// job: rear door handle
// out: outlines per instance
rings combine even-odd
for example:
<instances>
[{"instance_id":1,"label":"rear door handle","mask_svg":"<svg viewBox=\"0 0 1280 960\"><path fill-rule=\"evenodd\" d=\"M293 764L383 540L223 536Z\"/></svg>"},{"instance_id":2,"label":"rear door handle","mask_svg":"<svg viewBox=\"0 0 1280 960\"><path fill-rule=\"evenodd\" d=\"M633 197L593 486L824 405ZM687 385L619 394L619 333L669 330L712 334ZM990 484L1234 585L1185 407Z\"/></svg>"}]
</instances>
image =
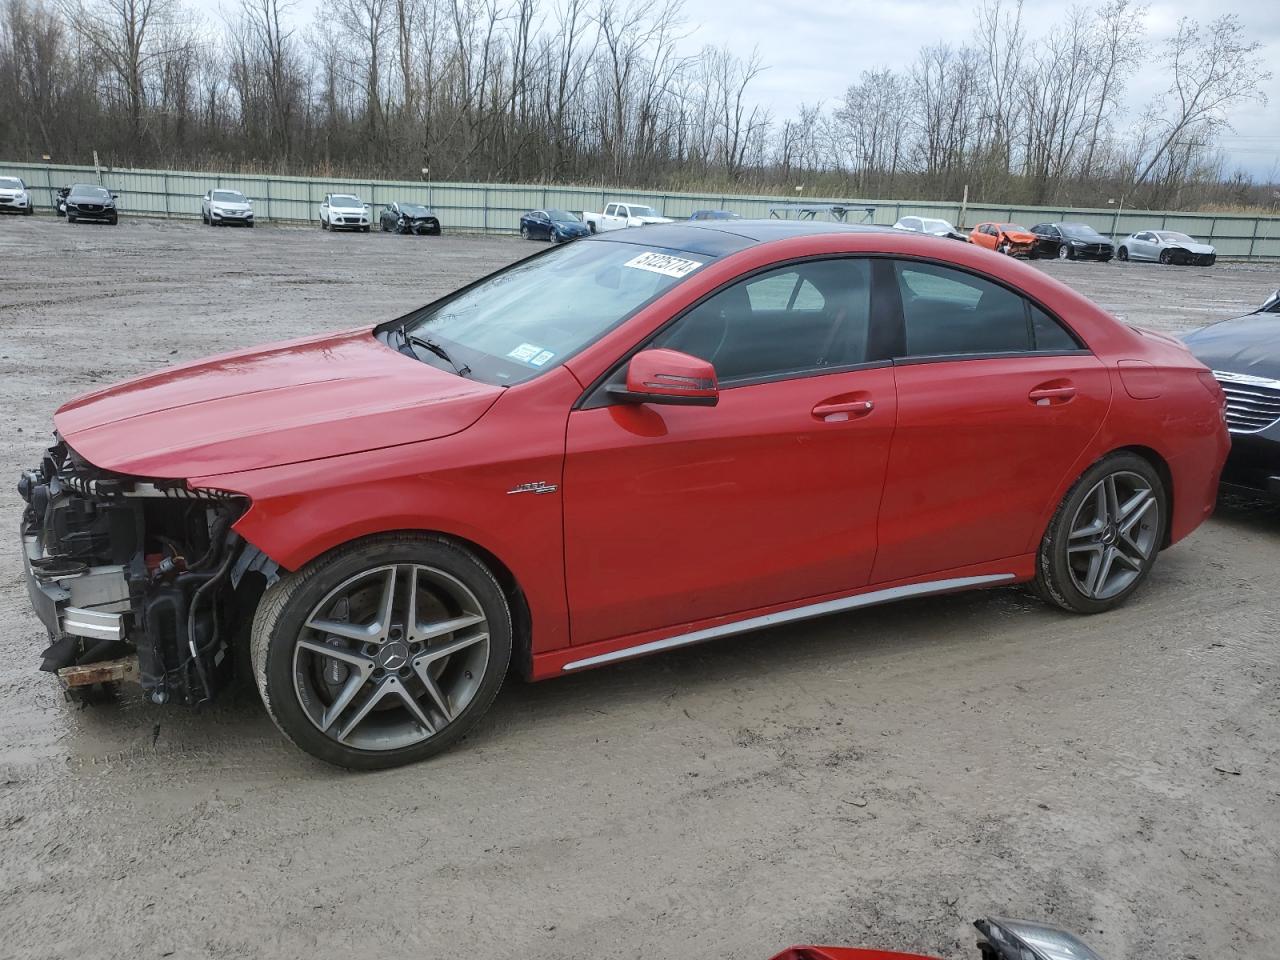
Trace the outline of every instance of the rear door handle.
<instances>
[{"instance_id":1,"label":"rear door handle","mask_svg":"<svg viewBox=\"0 0 1280 960\"><path fill-rule=\"evenodd\" d=\"M841 422L868 415L874 408L874 402L868 398L859 400L826 402L819 403L812 410L812 416L826 422Z\"/></svg>"},{"instance_id":2,"label":"rear door handle","mask_svg":"<svg viewBox=\"0 0 1280 960\"><path fill-rule=\"evenodd\" d=\"M1028 397L1034 404L1045 406L1057 403L1064 403L1075 397L1077 391L1073 385L1044 386L1036 387L1029 392Z\"/></svg>"}]
</instances>

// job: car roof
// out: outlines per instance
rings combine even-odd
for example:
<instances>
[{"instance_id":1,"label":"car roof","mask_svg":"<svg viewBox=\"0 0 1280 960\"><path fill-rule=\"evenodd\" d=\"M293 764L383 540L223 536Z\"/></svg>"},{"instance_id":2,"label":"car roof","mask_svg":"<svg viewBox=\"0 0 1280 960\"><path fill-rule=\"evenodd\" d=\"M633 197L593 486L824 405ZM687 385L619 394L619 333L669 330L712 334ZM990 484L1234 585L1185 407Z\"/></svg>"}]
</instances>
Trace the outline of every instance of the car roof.
<instances>
[{"instance_id":1,"label":"car roof","mask_svg":"<svg viewBox=\"0 0 1280 960\"><path fill-rule=\"evenodd\" d=\"M842 233L873 233L894 232L889 226L854 225L815 221L769 219L765 220L712 220L651 225L636 229L613 231L596 235L590 239L599 242L621 242L660 247L713 256L723 256L757 244L796 237Z\"/></svg>"}]
</instances>

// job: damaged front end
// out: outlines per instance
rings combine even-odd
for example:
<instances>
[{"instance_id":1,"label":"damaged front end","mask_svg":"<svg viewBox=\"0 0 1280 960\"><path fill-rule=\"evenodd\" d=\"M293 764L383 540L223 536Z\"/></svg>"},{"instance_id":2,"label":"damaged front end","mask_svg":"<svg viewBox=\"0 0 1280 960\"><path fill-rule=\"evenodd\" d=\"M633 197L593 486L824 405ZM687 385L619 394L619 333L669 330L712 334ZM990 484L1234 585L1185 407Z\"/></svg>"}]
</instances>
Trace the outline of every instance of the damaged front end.
<instances>
[{"instance_id":1,"label":"damaged front end","mask_svg":"<svg viewBox=\"0 0 1280 960\"><path fill-rule=\"evenodd\" d=\"M125 680L139 682L152 702L194 704L213 698L228 682L233 669L230 644L257 599L238 589L250 568L263 575L260 582L274 575L274 566L230 529L249 504L244 497L225 491L191 488L182 480L143 479L104 471L84 461L61 439L47 451L39 467L21 474L18 490L26 503L21 526L27 585L34 608L52 638L40 669L57 674L69 696L76 698L97 686Z\"/></svg>"}]
</instances>

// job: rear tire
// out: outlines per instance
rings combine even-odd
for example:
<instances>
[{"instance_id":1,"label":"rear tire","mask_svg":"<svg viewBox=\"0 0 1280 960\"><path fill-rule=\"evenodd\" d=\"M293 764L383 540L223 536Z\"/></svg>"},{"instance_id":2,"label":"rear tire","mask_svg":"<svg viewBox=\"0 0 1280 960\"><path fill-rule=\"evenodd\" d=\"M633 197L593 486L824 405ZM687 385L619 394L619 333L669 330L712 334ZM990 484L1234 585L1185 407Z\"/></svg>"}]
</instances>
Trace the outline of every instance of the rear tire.
<instances>
[{"instance_id":1,"label":"rear tire","mask_svg":"<svg viewBox=\"0 0 1280 960\"><path fill-rule=\"evenodd\" d=\"M1129 260L1129 256L1127 248L1121 245L1117 252L1117 259L1122 262L1126 262Z\"/></svg>"},{"instance_id":2,"label":"rear tire","mask_svg":"<svg viewBox=\"0 0 1280 960\"><path fill-rule=\"evenodd\" d=\"M1058 249L1057 254L1057 259L1062 260L1073 259L1070 247L1065 244L1061 244Z\"/></svg>"},{"instance_id":3,"label":"rear tire","mask_svg":"<svg viewBox=\"0 0 1280 960\"><path fill-rule=\"evenodd\" d=\"M470 551L442 537L421 533L384 534L340 547L277 581L264 593L254 618L250 651L256 683L269 716L294 744L322 761L353 769L380 769L415 762L442 751L463 736L489 708L504 679L512 649L512 617L502 589L487 567Z\"/></svg>"},{"instance_id":4,"label":"rear tire","mask_svg":"<svg viewBox=\"0 0 1280 960\"><path fill-rule=\"evenodd\" d=\"M1148 576L1163 543L1168 510L1168 494L1158 473L1144 457L1124 451L1108 455L1089 468L1073 485L1052 517L1038 551L1033 589L1043 600L1073 613L1092 614L1109 610L1126 601Z\"/></svg>"}]
</instances>

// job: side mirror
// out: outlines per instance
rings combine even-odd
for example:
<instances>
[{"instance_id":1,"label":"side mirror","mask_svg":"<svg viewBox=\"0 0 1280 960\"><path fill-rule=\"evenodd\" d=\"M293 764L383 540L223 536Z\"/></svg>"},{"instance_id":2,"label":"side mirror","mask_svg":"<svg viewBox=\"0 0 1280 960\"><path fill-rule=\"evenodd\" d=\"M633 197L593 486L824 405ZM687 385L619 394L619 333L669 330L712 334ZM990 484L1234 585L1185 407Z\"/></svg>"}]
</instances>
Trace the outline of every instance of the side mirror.
<instances>
[{"instance_id":1,"label":"side mirror","mask_svg":"<svg viewBox=\"0 0 1280 960\"><path fill-rule=\"evenodd\" d=\"M718 401L718 383L713 365L709 362L682 352L666 349L649 349L637 353L629 361L625 386L617 385L610 386L607 393L620 402L676 405L715 406Z\"/></svg>"}]
</instances>

